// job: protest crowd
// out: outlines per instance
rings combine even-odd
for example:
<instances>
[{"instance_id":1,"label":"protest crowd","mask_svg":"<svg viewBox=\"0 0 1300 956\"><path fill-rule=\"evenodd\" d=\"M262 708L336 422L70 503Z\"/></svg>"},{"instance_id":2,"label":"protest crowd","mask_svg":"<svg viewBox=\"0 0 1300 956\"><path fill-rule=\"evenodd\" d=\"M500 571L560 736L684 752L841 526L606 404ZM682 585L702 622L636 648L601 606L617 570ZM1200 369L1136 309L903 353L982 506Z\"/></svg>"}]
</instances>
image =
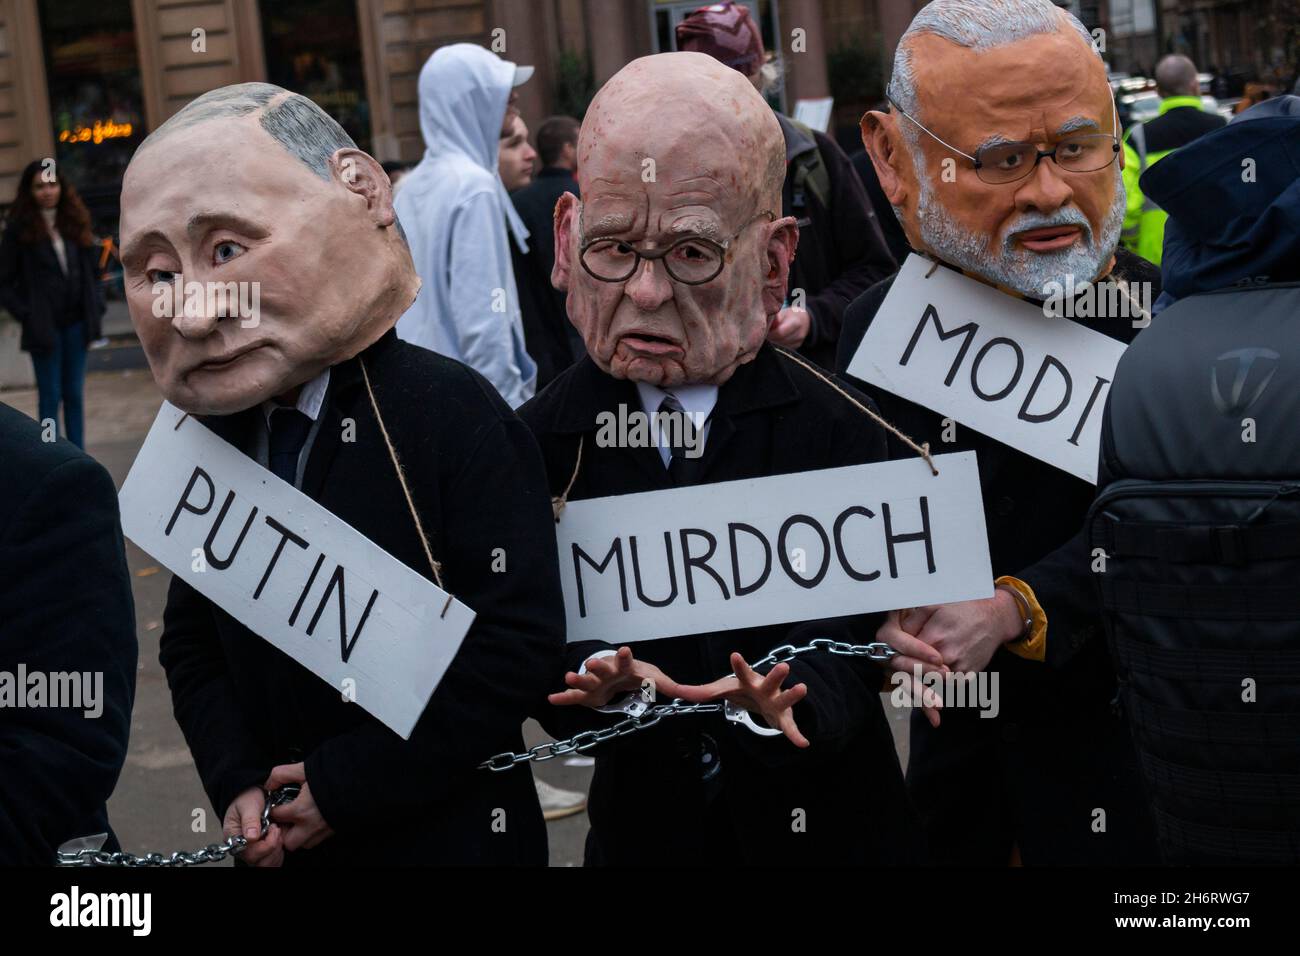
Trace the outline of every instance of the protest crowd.
<instances>
[{"instance_id":1,"label":"protest crowd","mask_svg":"<svg viewBox=\"0 0 1300 956\"><path fill-rule=\"evenodd\" d=\"M20 322L39 388L38 421L0 403L0 865L129 863L106 812L129 746L139 649L125 539L171 572L158 652L175 718L222 833L205 857L253 867L357 867L400 863L546 865L548 820L587 813L586 866L1297 864L1300 856L1300 362L1289 326L1300 308L1300 97L1279 92L1226 117L1205 107L1198 64L1179 52L1153 63L1158 114L1130 114L1087 27L1050 0L933 0L916 11L894 54L884 101L861 117L861 153L768 104L774 61L746 4L700 6L676 25L675 50L630 61L599 88L582 117L523 115L519 95L535 71L476 43L440 46L418 72L420 161L380 164L311 98L269 83L240 83L199 94L142 140L121 182L120 256L126 306L164 404L122 488L84 450L86 356L105 310L89 216L73 182L35 160L24 170L0 240L0 305ZM595 758L587 794L548 781L547 760L570 753ZM238 295L192 306L166 294L191 281L258 290L252 315ZM97 713L56 703L59 675L95 675ZM890 727L895 707L908 713L905 767ZM528 747L521 728L531 718L554 740Z\"/></svg>"}]
</instances>

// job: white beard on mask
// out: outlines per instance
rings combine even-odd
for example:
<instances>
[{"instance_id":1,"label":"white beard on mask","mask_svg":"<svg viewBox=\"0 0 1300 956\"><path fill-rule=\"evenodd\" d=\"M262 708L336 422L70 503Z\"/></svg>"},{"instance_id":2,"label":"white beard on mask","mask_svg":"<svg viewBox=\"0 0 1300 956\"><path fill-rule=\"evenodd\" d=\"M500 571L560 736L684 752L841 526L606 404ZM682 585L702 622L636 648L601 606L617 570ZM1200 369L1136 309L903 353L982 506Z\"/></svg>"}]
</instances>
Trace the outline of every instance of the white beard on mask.
<instances>
[{"instance_id":1,"label":"white beard on mask","mask_svg":"<svg viewBox=\"0 0 1300 956\"><path fill-rule=\"evenodd\" d=\"M1099 240L1081 210L1074 206L1063 207L1049 215L1033 212L1018 214L1007 224L1000 256L990 250L990 236L972 232L955 221L946 208L934 195L922 161L918 156L916 163L919 184L918 219L923 244L940 260L1035 299L1047 299L1052 288L1067 288L1067 276L1075 288L1098 278L1116 249L1126 210L1126 199L1118 163L1113 166L1116 182L1115 197L1102 225ZM1048 252L1035 252L1015 246L1013 235L1030 229L1077 224L1082 230L1081 239L1066 249ZM903 220L902 211L895 207L896 214Z\"/></svg>"}]
</instances>

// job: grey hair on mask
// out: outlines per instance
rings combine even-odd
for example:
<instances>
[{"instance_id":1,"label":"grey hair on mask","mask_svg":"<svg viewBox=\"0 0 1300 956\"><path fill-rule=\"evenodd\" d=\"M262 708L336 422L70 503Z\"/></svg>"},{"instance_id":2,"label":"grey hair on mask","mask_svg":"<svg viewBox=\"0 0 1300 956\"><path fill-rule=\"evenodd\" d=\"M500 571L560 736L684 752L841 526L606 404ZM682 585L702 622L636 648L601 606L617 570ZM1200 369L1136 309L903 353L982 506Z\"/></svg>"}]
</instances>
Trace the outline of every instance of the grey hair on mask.
<instances>
[{"instance_id":1,"label":"grey hair on mask","mask_svg":"<svg viewBox=\"0 0 1300 956\"><path fill-rule=\"evenodd\" d=\"M355 142L332 117L308 98L268 83L250 82L223 87L204 94L189 103L145 139L140 149L185 129L213 120L241 117L258 112L260 126L287 151L301 161L315 174L325 180L330 179L329 158L340 148L356 148Z\"/></svg>"},{"instance_id":2,"label":"grey hair on mask","mask_svg":"<svg viewBox=\"0 0 1300 956\"><path fill-rule=\"evenodd\" d=\"M1068 11L1047 0L933 0L918 12L898 43L890 83L890 94L900 107L912 116L921 119L917 94L911 40L922 34L935 35L965 48L981 51L998 47L1036 35L1056 33L1066 26L1072 27L1100 58L1091 35L1081 22ZM917 133L909 122L902 125L909 143L914 143Z\"/></svg>"}]
</instances>

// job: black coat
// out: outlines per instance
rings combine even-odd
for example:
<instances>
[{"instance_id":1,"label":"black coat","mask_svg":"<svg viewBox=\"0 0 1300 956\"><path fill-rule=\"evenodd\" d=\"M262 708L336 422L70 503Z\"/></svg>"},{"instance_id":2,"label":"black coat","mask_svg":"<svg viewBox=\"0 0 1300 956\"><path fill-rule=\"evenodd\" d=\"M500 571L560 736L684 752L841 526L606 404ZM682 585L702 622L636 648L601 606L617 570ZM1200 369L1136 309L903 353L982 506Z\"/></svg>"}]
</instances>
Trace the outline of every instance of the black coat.
<instances>
[{"instance_id":1,"label":"black coat","mask_svg":"<svg viewBox=\"0 0 1300 956\"><path fill-rule=\"evenodd\" d=\"M548 166L540 171L535 181L511 194L511 199L530 234L527 253L520 253L513 240L510 244L516 286L519 296L527 351L538 365L537 392L585 354L584 342L567 318L566 295L552 286L551 279L555 258L554 251L553 216L556 204L566 191L579 196L579 185L568 170Z\"/></svg>"},{"instance_id":2,"label":"black coat","mask_svg":"<svg viewBox=\"0 0 1300 956\"><path fill-rule=\"evenodd\" d=\"M852 378L848 379L876 399L884 416L908 436L941 452L976 450L994 575L1013 575L1029 583L1048 619L1046 664L1028 661L1001 648L987 667L999 673L1001 709L996 719L979 718L973 709L945 711L938 729L913 716L908 786L926 822L928 843L937 861L1005 865L1014 841L1026 863L1106 863L1155 862L1155 848L1126 725L1113 707L1114 676L1101 636L1102 624L1091 575L1091 555L1081 527L1096 490L1092 484L958 424L955 443L943 443L942 415ZM875 286L849 308L836 368L845 370L892 283L892 279ZM1152 282L1152 302L1159 293L1159 272L1148 262L1120 249L1115 272L1130 282ZM1073 320L1093 330L1128 343L1138 332L1128 318L1077 318ZM1107 832L1092 832L1092 812L1105 808Z\"/></svg>"},{"instance_id":3,"label":"black coat","mask_svg":"<svg viewBox=\"0 0 1300 956\"><path fill-rule=\"evenodd\" d=\"M833 368L845 310L861 294L898 268L881 234L880 226L859 178L845 153L831 138L814 130L811 138L778 113L786 142L787 174L783 189L783 215L796 217L801 235L790 272L789 290L803 289L811 317L810 331L799 351L825 368ZM815 150L819 153L829 180L829 194L824 204L811 189L795 190L801 158Z\"/></svg>"},{"instance_id":4,"label":"black coat","mask_svg":"<svg viewBox=\"0 0 1300 956\"><path fill-rule=\"evenodd\" d=\"M850 155L850 162L858 175L875 215L883 237L894 259L901 265L911 250L903 228L884 193L869 154L863 149Z\"/></svg>"},{"instance_id":5,"label":"black coat","mask_svg":"<svg viewBox=\"0 0 1300 956\"><path fill-rule=\"evenodd\" d=\"M15 680L20 663L33 672L102 672L102 714L92 719L83 709L0 707L0 865L50 865L58 846L70 839L109 831L106 806L126 756L135 688L137 653L133 601L113 482L104 468L67 441L44 442L39 424L0 403L0 670ZM111 835L106 849L118 845Z\"/></svg>"},{"instance_id":6,"label":"black coat","mask_svg":"<svg viewBox=\"0 0 1300 956\"><path fill-rule=\"evenodd\" d=\"M335 833L316 848L287 855L286 864L546 864L546 833L529 772L519 767L505 774L478 770L475 765L497 752L522 749L521 724L560 679L563 616L550 507L535 441L483 377L457 362L398 340L392 331L361 354L446 587L478 615L408 742L177 579L172 580L159 652L173 695L175 713L215 810L222 816L239 792L262 783L274 765L305 760L306 777L322 814ZM368 399L357 358L333 367L321 425L305 466L303 492L413 570L433 577ZM209 427L237 447L246 448L263 412L258 407L236 415L207 420ZM505 549L506 571L493 571L494 549ZM496 808L505 809L505 832L492 830ZM346 419L355 422L355 441L341 441Z\"/></svg>"},{"instance_id":7,"label":"black coat","mask_svg":"<svg viewBox=\"0 0 1300 956\"><path fill-rule=\"evenodd\" d=\"M892 737L879 701L882 673L875 667L819 653L796 658L785 686L806 682L809 695L796 706L796 721L813 746L801 751L782 737L759 737L714 715L672 718L638 734L598 746L589 802L588 864L659 864L663 865L888 863L905 859L915 851L909 811ZM886 456L884 433L829 387L767 345L721 387L701 461L703 482L729 481L878 461ZM559 495L573 475L579 440L584 439L583 461L569 498L575 500L671 488L671 481L656 448L597 447L596 418L599 412L641 409L635 384L605 375L586 357L519 411L541 443L552 493ZM752 663L783 643L802 644L817 636L861 643L870 641L878 623L874 615L791 625L782 624L637 643L634 652L680 682L702 684L730 673L729 654L736 650ZM618 718L581 707L552 708L542 723L557 736L613 723ZM619 645L585 642L567 647L567 666L574 671L595 651ZM708 785L701 780L701 748L706 746L721 759L721 777ZM791 832L794 809L806 811L807 832Z\"/></svg>"},{"instance_id":8,"label":"black coat","mask_svg":"<svg viewBox=\"0 0 1300 956\"><path fill-rule=\"evenodd\" d=\"M20 347L27 352L45 352L54 348L59 317L55 315L48 291L60 287L65 279L52 243L47 237L36 243L21 242L15 225L8 223L0 240L0 305L9 311L22 327ZM102 317L106 308L99 276L98 250L96 246L83 247L65 239L65 255L76 258L77 268L75 295L81 306L84 339L87 344L101 337Z\"/></svg>"}]
</instances>

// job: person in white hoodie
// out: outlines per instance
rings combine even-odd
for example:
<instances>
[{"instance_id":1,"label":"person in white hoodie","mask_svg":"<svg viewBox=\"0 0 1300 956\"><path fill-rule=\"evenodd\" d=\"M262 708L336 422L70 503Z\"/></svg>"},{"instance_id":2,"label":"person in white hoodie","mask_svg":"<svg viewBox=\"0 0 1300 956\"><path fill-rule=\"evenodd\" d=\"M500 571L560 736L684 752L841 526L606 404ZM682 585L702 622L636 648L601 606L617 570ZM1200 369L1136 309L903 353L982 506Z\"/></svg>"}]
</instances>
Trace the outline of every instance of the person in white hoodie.
<instances>
[{"instance_id":1,"label":"person in white hoodie","mask_svg":"<svg viewBox=\"0 0 1300 956\"><path fill-rule=\"evenodd\" d=\"M534 395L537 367L525 349L523 327L508 242L511 233L521 252L526 252L528 233L498 177L498 146L513 88L530 79L534 68L514 64L477 45L462 42L435 50L421 71L418 85L420 124L427 151L418 165L405 177L394 203L423 286L415 301L396 326L400 338L464 362L486 377L513 409Z\"/></svg>"}]
</instances>

